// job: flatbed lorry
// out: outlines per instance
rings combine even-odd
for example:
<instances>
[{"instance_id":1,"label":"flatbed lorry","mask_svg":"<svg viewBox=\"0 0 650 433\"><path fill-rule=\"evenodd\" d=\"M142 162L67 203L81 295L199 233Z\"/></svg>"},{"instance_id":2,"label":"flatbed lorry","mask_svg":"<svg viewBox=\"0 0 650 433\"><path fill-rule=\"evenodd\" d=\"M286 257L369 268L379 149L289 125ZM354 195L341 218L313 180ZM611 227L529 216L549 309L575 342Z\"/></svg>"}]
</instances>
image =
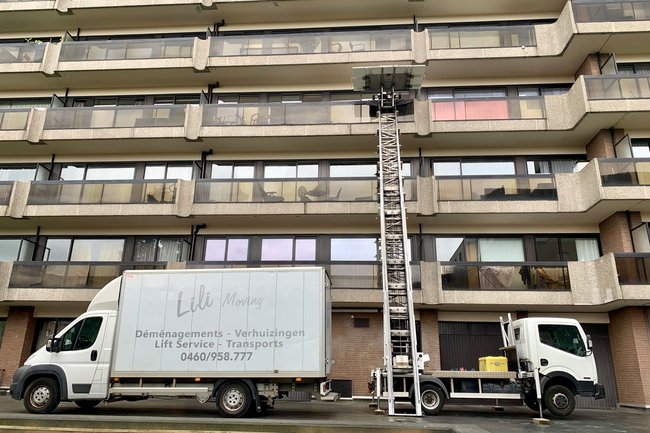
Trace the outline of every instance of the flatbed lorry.
<instances>
[{"instance_id":1,"label":"flatbed lorry","mask_svg":"<svg viewBox=\"0 0 650 433\"><path fill-rule=\"evenodd\" d=\"M141 400L152 397L197 398L200 402L215 401L220 413L227 417L240 417L249 413L262 412L282 395L305 398L328 393L327 377L331 364L331 299L329 279L324 269L317 267L286 268L128 271L102 288L90 303L87 311L54 336L16 371L10 390L12 397L23 401L27 411L33 413L51 413L61 401L72 401L82 408L92 408L101 402Z\"/></svg>"},{"instance_id":2,"label":"flatbed lorry","mask_svg":"<svg viewBox=\"0 0 650 433\"><path fill-rule=\"evenodd\" d=\"M502 350L508 371L424 371L424 361L428 359L424 354L417 359L421 372L419 376L422 411L428 415L435 415L442 410L447 400L453 399L459 402L463 400L519 400L531 409L541 413L544 409L559 417L565 417L571 414L575 408L575 395L599 399L605 397L605 390L598 380L591 339L575 319L538 317L501 321L504 346ZM397 370L394 375L395 398L414 402L414 389L412 376L407 371L402 374ZM372 370L371 388L375 399L387 398L386 387L387 376L382 368Z\"/></svg>"}]
</instances>

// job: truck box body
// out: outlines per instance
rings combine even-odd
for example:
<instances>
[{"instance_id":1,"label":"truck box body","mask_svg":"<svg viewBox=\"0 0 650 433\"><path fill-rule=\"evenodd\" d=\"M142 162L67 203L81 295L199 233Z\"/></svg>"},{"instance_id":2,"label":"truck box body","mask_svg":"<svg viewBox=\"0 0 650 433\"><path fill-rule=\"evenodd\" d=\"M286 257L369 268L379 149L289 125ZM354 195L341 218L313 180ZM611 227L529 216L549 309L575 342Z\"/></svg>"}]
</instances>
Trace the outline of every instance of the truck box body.
<instances>
[{"instance_id":1,"label":"truck box body","mask_svg":"<svg viewBox=\"0 0 650 433\"><path fill-rule=\"evenodd\" d=\"M329 372L331 325L329 282L323 268L229 269L162 271L126 271L122 278L111 372L111 377L235 377L262 378L285 377L324 378Z\"/></svg>"}]
</instances>

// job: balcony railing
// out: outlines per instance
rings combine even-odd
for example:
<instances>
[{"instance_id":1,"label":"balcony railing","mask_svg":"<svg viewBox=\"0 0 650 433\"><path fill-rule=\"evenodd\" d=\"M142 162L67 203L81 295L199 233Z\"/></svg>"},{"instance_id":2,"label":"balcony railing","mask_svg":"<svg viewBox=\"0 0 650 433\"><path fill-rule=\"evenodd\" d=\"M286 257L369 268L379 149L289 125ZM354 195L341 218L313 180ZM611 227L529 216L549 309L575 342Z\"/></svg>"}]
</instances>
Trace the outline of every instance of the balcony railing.
<instances>
[{"instance_id":1,"label":"balcony railing","mask_svg":"<svg viewBox=\"0 0 650 433\"><path fill-rule=\"evenodd\" d=\"M533 25L519 25L515 26L478 26L456 27L437 28L433 27L428 29L431 49L458 49L481 48L519 47L526 46L536 46L535 33Z\"/></svg>"},{"instance_id":2,"label":"balcony railing","mask_svg":"<svg viewBox=\"0 0 650 433\"><path fill-rule=\"evenodd\" d=\"M545 110L544 99L541 97L527 97L525 98L487 98L465 99L441 100L432 100L432 121L477 120L540 119L545 118Z\"/></svg>"},{"instance_id":3,"label":"balcony railing","mask_svg":"<svg viewBox=\"0 0 650 433\"><path fill-rule=\"evenodd\" d=\"M650 253L615 253L615 260L616 268L618 275L619 284L650 284Z\"/></svg>"},{"instance_id":4,"label":"balcony railing","mask_svg":"<svg viewBox=\"0 0 650 433\"><path fill-rule=\"evenodd\" d=\"M125 180L103 181L35 181L31 183L28 199L29 205L92 204L144 204L175 203L176 181L137 181Z\"/></svg>"},{"instance_id":5,"label":"balcony railing","mask_svg":"<svg viewBox=\"0 0 650 433\"><path fill-rule=\"evenodd\" d=\"M314 54L407 50L411 50L411 39L410 30L379 30L375 31L333 32L266 35L220 36L212 39L210 49L210 56L236 56L269 55Z\"/></svg>"},{"instance_id":6,"label":"balcony railing","mask_svg":"<svg viewBox=\"0 0 650 433\"><path fill-rule=\"evenodd\" d=\"M48 130L59 129L81 129L114 128L163 127L180 127L184 125L186 105L174 105L172 106L129 106L49 108L46 115L44 129Z\"/></svg>"},{"instance_id":7,"label":"balcony railing","mask_svg":"<svg viewBox=\"0 0 650 433\"><path fill-rule=\"evenodd\" d=\"M4 109L0 109L0 130L23 130L26 128L30 110L29 108L24 108L6 109L2 108Z\"/></svg>"},{"instance_id":8,"label":"balcony railing","mask_svg":"<svg viewBox=\"0 0 650 433\"><path fill-rule=\"evenodd\" d=\"M438 190L438 200L445 201L505 200L557 200L557 192L554 177L542 175L536 176L516 176L447 176L437 178Z\"/></svg>"},{"instance_id":9,"label":"balcony railing","mask_svg":"<svg viewBox=\"0 0 650 433\"><path fill-rule=\"evenodd\" d=\"M64 62L75 61L131 60L144 59L187 58L191 58L194 38L169 38L167 39L146 39L124 40L92 41L78 41L64 42L61 47L60 60Z\"/></svg>"},{"instance_id":10,"label":"balcony railing","mask_svg":"<svg viewBox=\"0 0 650 433\"><path fill-rule=\"evenodd\" d=\"M99 289L115 278L121 275L125 270L142 269L163 269L167 266L165 262L45 262L14 262L9 284L9 288L67 288L90 289Z\"/></svg>"},{"instance_id":11,"label":"balcony railing","mask_svg":"<svg viewBox=\"0 0 650 433\"><path fill-rule=\"evenodd\" d=\"M491 262L440 262L443 290L570 290L570 283L567 265L554 262L517 263Z\"/></svg>"},{"instance_id":12,"label":"balcony railing","mask_svg":"<svg viewBox=\"0 0 650 433\"><path fill-rule=\"evenodd\" d=\"M15 63L38 63L42 62L46 44L44 43L38 43L26 42L24 43L0 44L0 64Z\"/></svg>"},{"instance_id":13,"label":"balcony railing","mask_svg":"<svg viewBox=\"0 0 650 433\"><path fill-rule=\"evenodd\" d=\"M321 266L325 268L331 280L331 287L334 289L381 289L381 264L376 262L329 262L325 263L305 262L248 262L236 263L214 262L188 262L186 267L192 269L201 268L246 268L300 266ZM412 284L414 289L421 289L420 267L419 263L411 264Z\"/></svg>"},{"instance_id":14,"label":"balcony railing","mask_svg":"<svg viewBox=\"0 0 650 433\"><path fill-rule=\"evenodd\" d=\"M13 182L0 182L0 205L7 205L9 202L10 197L13 185Z\"/></svg>"},{"instance_id":15,"label":"balcony railing","mask_svg":"<svg viewBox=\"0 0 650 433\"><path fill-rule=\"evenodd\" d=\"M601 173L601 182L604 187L613 186L643 186L650 185L650 158L618 158L616 159L603 159L599 160L599 164Z\"/></svg>"},{"instance_id":16,"label":"balcony railing","mask_svg":"<svg viewBox=\"0 0 650 433\"><path fill-rule=\"evenodd\" d=\"M331 202L335 201L356 202L377 202L377 178L321 178L299 179L282 179L228 180L214 179L198 180L196 184L194 202L199 203L243 203L266 202ZM404 179L406 200L416 200L416 181L412 178Z\"/></svg>"},{"instance_id":17,"label":"balcony railing","mask_svg":"<svg viewBox=\"0 0 650 433\"><path fill-rule=\"evenodd\" d=\"M604 0L573 0L573 5L576 22L582 23L595 22L627 21L650 20L650 2L646 1L626 1Z\"/></svg>"},{"instance_id":18,"label":"balcony railing","mask_svg":"<svg viewBox=\"0 0 650 433\"><path fill-rule=\"evenodd\" d=\"M370 115L370 106L361 102L344 101L340 102L294 103L270 103L262 104L258 103L244 104L219 104L205 105L203 113L203 126L233 126L256 125L310 125L333 124L352 124L373 122L378 120ZM402 115L398 117L400 121L413 121L413 115Z\"/></svg>"},{"instance_id":19,"label":"balcony railing","mask_svg":"<svg viewBox=\"0 0 650 433\"><path fill-rule=\"evenodd\" d=\"M638 99L650 98L650 76L623 76L611 75L609 76L585 76L585 81L588 100Z\"/></svg>"}]
</instances>

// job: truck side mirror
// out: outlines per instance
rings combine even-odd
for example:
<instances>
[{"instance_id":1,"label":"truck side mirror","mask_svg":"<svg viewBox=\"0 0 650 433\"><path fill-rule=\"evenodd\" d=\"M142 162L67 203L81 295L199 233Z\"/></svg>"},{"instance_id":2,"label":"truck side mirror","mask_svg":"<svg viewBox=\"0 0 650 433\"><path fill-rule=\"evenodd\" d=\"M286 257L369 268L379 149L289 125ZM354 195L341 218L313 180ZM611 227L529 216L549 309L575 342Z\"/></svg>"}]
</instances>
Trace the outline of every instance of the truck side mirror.
<instances>
[{"instance_id":1,"label":"truck side mirror","mask_svg":"<svg viewBox=\"0 0 650 433\"><path fill-rule=\"evenodd\" d=\"M592 340L590 335L586 335L587 341L587 351L586 355L588 356L592 354L593 350L593 345Z\"/></svg>"},{"instance_id":2,"label":"truck side mirror","mask_svg":"<svg viewBox=\"0 0 650 433\"><path fill-rule=\"evenodd\" d=\"M60 352L60 339L58 338L52 337L47 340L46 347L46 351L48 352L52 352L56 353Z\"/></svg>"}]
</instances>

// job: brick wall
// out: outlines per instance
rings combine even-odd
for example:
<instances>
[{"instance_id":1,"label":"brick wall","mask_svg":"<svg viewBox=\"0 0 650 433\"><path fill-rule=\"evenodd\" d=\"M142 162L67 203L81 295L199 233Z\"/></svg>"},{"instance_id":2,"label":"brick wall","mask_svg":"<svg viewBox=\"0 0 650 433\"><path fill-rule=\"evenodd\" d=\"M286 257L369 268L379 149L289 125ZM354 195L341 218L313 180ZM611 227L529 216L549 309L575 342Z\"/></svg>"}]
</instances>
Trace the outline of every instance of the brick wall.
<instances>
[{"instance_id":1,"label":"brick wall","mask_svg":"<svg viewBox=\"0 0 650 433\"><path fill-rule=\"evenodd\" d=\"M378 313L332 313L332 356L335 362L331 370L330 379L352 380L353 395L369 395L367 385L370 380L371 368L383 367L383 316ZM369 318L369 328L355 328L353 316L357 318Z\"/></svg>"},{"instance_id":2,"label":"brick wall","mask_svg":"<svg viewBox=\"0 0 650 433\"><path fill-rule=\"evenodd\" d=\"M596 54L589 54L585 59L574 75L574 79L576 79L582 75L600 75L600 68L598 62L598 58Z\"/></svg>"},{"instance_id":3,"label":"brick wall","mask_svg":"<svg viewBox=\"0 0 650 433\"><path fill-rule=\"evenodd\" d=\"M35 330L34 307L10 307L7 319L2 344L0 348L0 371L2 378L0 382L0 387L7 387L11 384L11 380L15 371L25 360L30 355L33 337Z\"/></svg>"},{"instance_id":4,"label":"brick wall","mask_svg":"<svg viewBox=\"0 0 650 433\"><path fill-rule=\"evenodd\" d=\"M439 331L437 310L421 310L420 313L421 335L421 340L420 345L422 352L429 355L430 359L429 363L425 366L425 370L440 370L440 348Z\"/></svg>"},{"instance_id":5,"label":"brick wall","mask_svg":"<svg viewBox=\"0 0 650 433\"><path fill-rule=\"evenodd\" d=\"M648 308L640 307L628 307L610 313L609 333L620 405L626 405L650 407L650 335L649 320L650 312Z\"/></svg>"},{"instance_id":6,"label":"brick wall","mask_svg":"<svg viewBox=\"0 0 650 433\"><path fill-rule=\"evenodd\" d=\"M586 146L586 155L588 160L591 160L595 158L614 158L616 155L614 146L624 135L624 131L619 129L614 130L600 130Z\"/></svg>"},{"instance_id":7,"label":"brick wall","mask_svg":"<svg viewBox=\"0 0 650 433\"><path fill-rule=\"evenodd\" d=\"M600 237L603 253L616 252L624 252L628 253L634 251L631 234L629 228L627 215L623 212L617 212L601 222L599 225ZM632 213L630 216L633 222L637 221L640 217L638 213Z\"/></svg>"}]
</instances>

